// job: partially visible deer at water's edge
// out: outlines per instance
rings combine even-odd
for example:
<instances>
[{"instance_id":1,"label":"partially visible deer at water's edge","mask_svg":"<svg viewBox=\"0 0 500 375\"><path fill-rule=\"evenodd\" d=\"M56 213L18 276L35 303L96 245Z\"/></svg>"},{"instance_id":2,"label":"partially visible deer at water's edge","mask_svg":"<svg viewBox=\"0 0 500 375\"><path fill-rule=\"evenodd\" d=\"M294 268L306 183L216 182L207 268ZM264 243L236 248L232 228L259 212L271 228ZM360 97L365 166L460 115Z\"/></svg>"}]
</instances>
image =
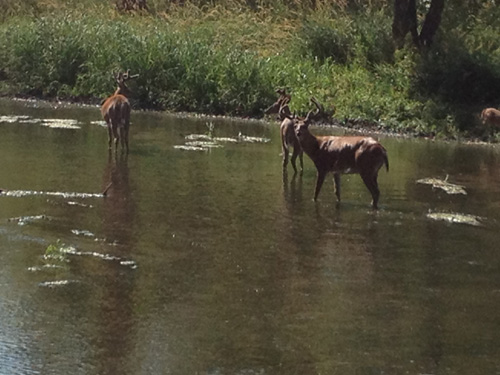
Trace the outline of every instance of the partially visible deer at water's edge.
<instances>
[{"instance_id":1,"label":"partially visible deer at water's edge","mask_svg":"<svg viewBox=\"0 0 500 375\"><path fill-rule=\"evenodd\" d=\"M315 164L317 171L317 178L314 196L316 202L325 178L329 172L333 172L335 185L335 194L340 202L340 175L344 173L354 173L359 174L372 196L372 206L377 210L380 193L377 180L379 170L384 164L389 171L389 164L385 148L377 141L371 137L355 136L315 136L309 130L309 126L315 114L311 110L305 119L295 119L295 133L303 150Z\"/></svg>"},{"instance_id":2,"label":"partially visible deer at water's edge","mask_svg":"<svg viewBox=\"0 0 500 375\"><path fill-rule=\"evenodd\" d=\"M102 115L107 125L108 133L108 145L111 150L113 138L115 145L115 151L117 151L119 141L121 143L122 151L126 149L127 154L129 150L129 132L131 107L128 98L130 91L125 83L127 80L138 77L138 75L132 75L131 77L129 70L125 73L119 73L115 75L115 77L118 87L113 95L104 100L101 109Z\"/></svg>"},{"instance_id":3,"label":"partially visible deer at water's edge","mask_svg":"<svg viewBox=\"0 0 500 375\"><path fill-rule=\"evenodd\" d=\"M280 95L279 96L275 103L274 103L266 109L264 110L264 114L268 115L273 114L279 114L281 107L289 103L291 99L291 95L286 93L286 89L284 87L283 89L279 88L275 90L275 92ZM279 119L282 120L284 119Z\"/></svg>"},{"instance_id":4,"label":"partially visible deer at water's edge","mask_svg":"<svg viewBox=\"0 0 500 375\"><path fill-rule=\"evenodd\" d=\"M485 108L481 113L481 119L484 125L485 124L490 125L494 125L498 127L500 127L500 111L494 108Z\"/></svg>"}]
</instances>

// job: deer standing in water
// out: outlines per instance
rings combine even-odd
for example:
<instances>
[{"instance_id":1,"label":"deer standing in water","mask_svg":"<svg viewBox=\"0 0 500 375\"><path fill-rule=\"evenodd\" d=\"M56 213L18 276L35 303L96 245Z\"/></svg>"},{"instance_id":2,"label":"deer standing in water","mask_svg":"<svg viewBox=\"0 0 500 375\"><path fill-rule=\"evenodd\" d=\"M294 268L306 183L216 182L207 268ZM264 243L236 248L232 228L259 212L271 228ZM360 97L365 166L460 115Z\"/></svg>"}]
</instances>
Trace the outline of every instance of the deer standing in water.
<instances>
[{"instance_id":1,"label":"deer standing in water","mask_svg":"<svg viewBox=\"0 0 500 375\"><path fill-rule=\"evenodd\" d=\"M294 128L294 121L290 109L288 105L291 99L291 95L286 93L286 89L276 89L276 92L280 95L275 103L274 103L264 111L267 114L272 114L277 113L281 122L280 127L280 136L281 140L283 163L282 161L283 172L286 172L290 151L290 147L293 147L293 153L290 161L296 175L297 172L296 161L298 156L299 158L301 170L301 174L303 170L303 152L295 135Z\"/></svg>"},{"instance_id":2,"label":"deer standing in water","mask_svg":"<svg viewBox=\"0 0 500 375\"><path fill-rule=\"evenodd\" d=\"M115 152L118 148L118 142L121 142L122 152L125 148L128 154L129 148L129 131L131 107L128 99L127 98L130 93L130 91L125 83L127 80L138 77L138 74L131 76L129 70L125 73L118 72L120 73L114 75L118 87L113 95L104 100L101 109L102 115L107 125L108 133L108 143L109 149L111 149L113 138L115 145Z\"/></svg>"},{"instance_id":3,"label":"deer standing in water","mask_svg":"<svg viewBox=\"0 0 500 375\"><path fill-rule=\"evenodd\" d=\"M380 143L371 137L355 136L315 136L309 130L309 126L316 114L310 111L304 119L296 118L294 127L296 136L304 152L311 158L317 169L317 178L314 196L316 202L325 178L329 172L333 172L337 200L340 201L340 174L353 173L359 174L372 196L372 207L377 210L380 193L377 180L379 170L384 164L388 172L389 166L386 150Z\"/></svg>"},{"instance_id":4,"label":"deer standing in water","mask_svg":"<svg viewBox=\"0 0 500 375\"><path fill-rule=\"evenodd\" d=\"M287 102L281 106L279 114L282 121L280 127L280 133L283 159L282 166L285 173L287 167L290 147L293 147L293 152L290 160L295 174L297 173L296 160L299 156L300 166L300 171L302 174L303 168L303 150L295 134L294 125L294 118L288 106L288 102Z\"/></svg>"}]
</instances>

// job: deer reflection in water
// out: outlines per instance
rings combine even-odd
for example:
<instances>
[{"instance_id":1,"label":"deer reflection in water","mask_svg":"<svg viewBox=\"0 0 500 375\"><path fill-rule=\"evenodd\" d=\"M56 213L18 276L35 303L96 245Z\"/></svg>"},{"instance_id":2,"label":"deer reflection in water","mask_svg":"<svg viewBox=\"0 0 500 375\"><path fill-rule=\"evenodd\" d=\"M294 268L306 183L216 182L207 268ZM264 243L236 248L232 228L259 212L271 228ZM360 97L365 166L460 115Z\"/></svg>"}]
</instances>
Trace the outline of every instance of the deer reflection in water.
<instances>
[{"instance_id":1,"label":"deer reflection in water","mask_svg":"<svg viewBox=\"0 0 500 375\"><path fill-rule=\"evenodd\" d=\"M123 266L110 262L106 268L104 279L97 287L103 289L97 294L101 296L98 302L99 306L99 342L100 348L97 361L98 373L127 373L124 359L128 356L134 345L132 338L135 329L133 292L135 287L134 272L126 272ZM106 188L102 216L102 228L106 241L106 246L112 246L107 252L124 259L133 259L136 242L133 231L136 207L130 185L128 161L127 153L119 155L110 151L103 175L103 184Z\"/></svg>"},{"instance_id":2,"label":"deer reflection in water","mask_svg":"<svg viewBox=\"0 0 500 375\"><path fill-rule=\"evenodd\" d=\"M107 164L103 176L104 194L106 195L104 211L104 227L107 236L124 245L128 245L131 239L131 233L133 229L134 211L134 204L129 182L129 175L128 158L127 154L116 155L109 151Z\"/></svg>"}]
</instances>

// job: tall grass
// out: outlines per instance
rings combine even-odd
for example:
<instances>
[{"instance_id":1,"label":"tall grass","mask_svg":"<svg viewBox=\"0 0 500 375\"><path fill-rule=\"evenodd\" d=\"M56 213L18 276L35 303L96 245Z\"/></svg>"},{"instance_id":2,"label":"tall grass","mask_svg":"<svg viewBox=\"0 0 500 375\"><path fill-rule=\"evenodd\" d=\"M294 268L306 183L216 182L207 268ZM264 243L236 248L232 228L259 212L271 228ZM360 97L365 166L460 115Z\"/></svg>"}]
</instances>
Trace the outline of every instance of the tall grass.
<instances>
[{"instance_id":1,"label":"tall grass","mask_svg":"<svg viewBox=\"0 0 500 375\"><path fill-rule=\"evenodd\" d=\"M74 1L16 2L4 0L12 6L4 8L3 21L0 25L0 82L2 93L25 94L47 97L80 98L97 102L114 90L112 71L129 69L141 76L131 84L135 107L257 117L275 98L275 87L287 87L292 93L291 109L304 114L310 108L309 99L313 94L327 107L336 106L338 118L361 118L376 122L382 127L396 131L452 135L458 131L473 131L474 117L466 115L486 105L500 105L500 47L496 37L500 27L490 23L492 9L478 6L476 16L468 25L445 20L451 32L439 34L434 47L425 53L417 53L410 48L394 51L390 32L391 11L380 2L316 1L314 8L299 1L277 1L271 6L265 1L228 0L217 4L201 0L176 7L169 2L149 1L150 13L121 14L110 4L92 0ZM39 13L36 17L31 15L35 8Z\"/></svg>"}]
</instances>

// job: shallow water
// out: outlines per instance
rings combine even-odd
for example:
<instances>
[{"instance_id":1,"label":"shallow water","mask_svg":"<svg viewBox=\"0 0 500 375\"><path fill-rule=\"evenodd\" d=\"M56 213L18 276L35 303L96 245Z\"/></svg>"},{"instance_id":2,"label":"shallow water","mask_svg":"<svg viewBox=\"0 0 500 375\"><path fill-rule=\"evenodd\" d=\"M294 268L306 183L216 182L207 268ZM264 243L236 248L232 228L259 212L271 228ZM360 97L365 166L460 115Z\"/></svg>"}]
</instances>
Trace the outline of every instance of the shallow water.
<instances>
[{"instance_id":1,"label":"shallow water","mask_svg":"<svg viewBox=\"0 0 500 375\"><path fill-rule=\"evenodd\" d=\"M306 157L303 177L282 176L278 127L275 123L178 117L157 113L133 112L129 157L108 155L106 129L101 125L98 108L0 100L0 265L0 374L468 374L500 374L500 276L499 253L500 231L500 149L496 146L474 145L379 137L389 153L390 173L380 170L380 211L370 209L370 198L358 175L343 176L342 204L335 203L332 182L325 183L318 202L311 201L315 179L314 166ZM467 194L452 194L415 181L423 179L440 179L464 187ZM189 144L199 135L211 132L217 147ZM479 226L451 219L464 217L480 218ZM316 134L343 131L314 127Z\"/></svg>"}]
</instances>

